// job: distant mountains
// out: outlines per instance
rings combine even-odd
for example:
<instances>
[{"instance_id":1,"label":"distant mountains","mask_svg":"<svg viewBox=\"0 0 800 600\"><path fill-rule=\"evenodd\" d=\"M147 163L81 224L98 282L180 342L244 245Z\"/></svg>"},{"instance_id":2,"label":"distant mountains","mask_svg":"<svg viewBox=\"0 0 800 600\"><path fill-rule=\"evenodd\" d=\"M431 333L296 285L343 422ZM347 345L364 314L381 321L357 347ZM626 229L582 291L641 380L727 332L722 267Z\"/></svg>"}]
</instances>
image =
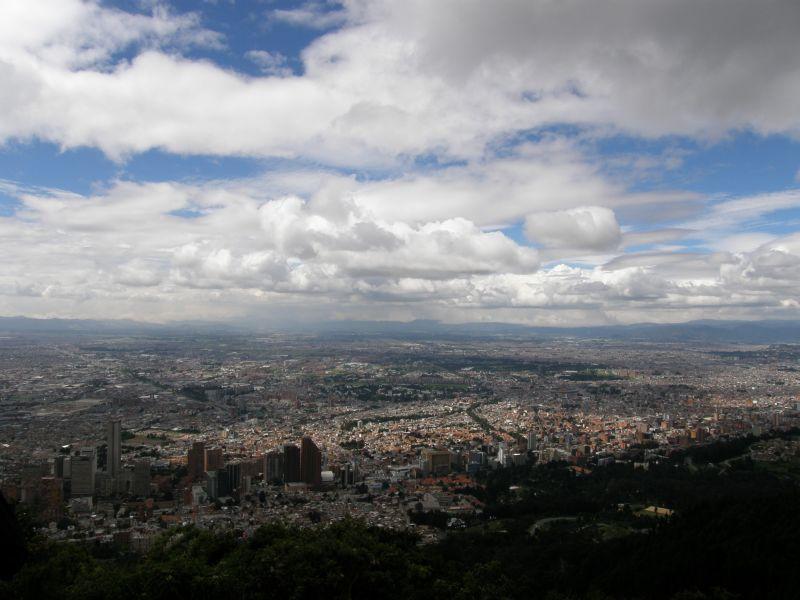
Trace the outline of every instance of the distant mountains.
<instances>
[{"instance_id":1,"label":"distant mountains","mask_svg":"<svg viewBox=\"0 0 800 600\"><path fill-rule=\"evenodd\" d=\"M107 335L176 335L190 333L203 333L216 334L235 333L237 329L229 325L204 322L196 322L192 321L163 324L143 322L131 320L104 320L62 319L58 318L44 319L21 317L0 317L0 333L29 334L84 334Z\"/></svg>"},{"instance_id":2,"label":"distant mountains","mask_svg":"<svg viewBox=\"0 0 800 600\"><path fill-rule=\"evenodd\" d=\"M386 321L339 321L320 324L315 328L317 332L325 334L415 337L492 337L535 337L669 342L740 343L755 344L800 343L800 321L726 321L704 320L675 324L660 324L648 323L628 325L577 327L541 327L502 323L479 323L447 324L436 321L419 320L405 323Z\"/></svg>"},{"instance_id":3,"label":"distant mountains","mask_svg":"<svg viewBox=\"0 0 800 600\"><path fill-rule=\"evenodd\" d=\"M409 322L387 321L334 321L288 325L277 329L273 328L191 321L160 324L123 320L34 319L22 317L0 317L0 333L13 334L146 335L239 335L273 331L319 335L325 337L391 337L416 339L457 338L561 338L669 342L771 344L782 343L800 343L800 321L731 321L705 320L676 324L642 324L584 327L539 327L502 323L473 323L451 324L428 320L418 320Z\"/></svg>"}]
</instances>

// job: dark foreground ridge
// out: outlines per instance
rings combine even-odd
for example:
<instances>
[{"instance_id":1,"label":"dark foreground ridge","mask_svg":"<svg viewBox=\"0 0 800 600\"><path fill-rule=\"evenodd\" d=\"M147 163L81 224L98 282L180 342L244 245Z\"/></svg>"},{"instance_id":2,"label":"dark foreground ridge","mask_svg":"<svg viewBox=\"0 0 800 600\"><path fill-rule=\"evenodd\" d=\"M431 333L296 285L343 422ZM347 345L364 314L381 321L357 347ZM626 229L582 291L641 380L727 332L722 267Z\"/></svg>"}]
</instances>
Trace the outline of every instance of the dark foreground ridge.
<instances>
[{"instance_id":1,"label":"dark foreground ridge","mask_svg":"<svg viewBox=\"0 0 800 600\"><path fill-rule=\"evenodd\" d=\"M112 545L56 544L43 541L27 527L29 557L14 578L0 584L0 596L11 598L148 598L248 599L253 598L531 598L588 600L649 598L683 600L720 599L797 598L796 563L800 553L800 495L797 469L770 471L746 455L754 437L696 448L641 469L631 462L585 472L562 463L507 468L486 474L475 493L487 504L483 518L460 531L450 531L440 543L421 545L413 533L372 528L349 518L323 527L300 529L268 524L247 537L240 530L214 534L191 526L168 530L144 557ZM652 503L673 511L672 516L657 516L635 508ZM797 431L783 435L796 439Z\"/></svg>"}]
</instances>

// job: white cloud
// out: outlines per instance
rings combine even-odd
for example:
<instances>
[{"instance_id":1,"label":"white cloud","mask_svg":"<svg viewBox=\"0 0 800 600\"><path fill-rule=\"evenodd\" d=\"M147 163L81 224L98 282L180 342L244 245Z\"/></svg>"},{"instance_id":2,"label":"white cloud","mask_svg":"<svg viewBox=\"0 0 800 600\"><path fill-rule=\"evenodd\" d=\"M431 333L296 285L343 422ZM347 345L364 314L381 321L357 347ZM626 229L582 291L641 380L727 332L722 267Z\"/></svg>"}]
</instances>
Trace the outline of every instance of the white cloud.
<instances>
[{"instance_id":1,"label":"white cloud","mask_svg":"<svg viewBox=\"0 0 800 600\"><path fill-rule=\"evenodd\" d=\"M768 214L779 210L797 208L800 204L800 189L790 189L784 191L726 200L715 204L709 214L690 222L690 226L700 229L727 229L745 223L752 223Z\"/></svg>"},{"instance_id":2,"label":"white cloud","mask_svg":"<svg viewBox=\"0 0 800 600\"><path fill-rule=\"evenodd\" d=\"M512 320L608 322L639 319L670 320L703 315L778 315L797 310L800 250L796 236L760 232L777 211L800 207L797 189L738 198L709 198L683 190L632 193L624 182L681 166L682 152L668 151L655 157L623 156L605 168L556 133L529 136L535 129L567 123L596 138L621 132L636 136L686 135L710 140L736 130L797 135L800 124L795 100L800 94L800 4L787 0L709 0L700 11L693 0L533 1L484 2L351 0L269 11L271 21L328 31L303 51L296 76L285 55L255 48L244 55L264 72L254 78L192 55L191 48L222 49L225 38L205 28L198 14L174 14L157 2L148 14L127 13L91 0L9 0L0 4L0 140L40 138L67 148L94 146L117 160L155 148L177 154L299 158L313 169L281 168L249 180L196 183L115 181L87 196L0 183L0 190L21 202L21 208L0 219L0 254L15 257L0 269L0 313L128 316L230 318L267 306L326 315L434 316L451 320L496 316ZM501 231L521 224L538 251ZM648 252L625 252L642 245Z\"/></svg>"},{"instance_id":3,"label":"white cloud","mask_svg":"<svg viewBox=\"0 0 800 600\"><path fill-rule=\"evenodd\" d=\"M5 0L0 8L0 55L10 63L31 66L34 61L65 69L104 69L114 60L114 54L131 47L146 48L172 47L183 48L190 46L220 47L223 39L219 34L202 28L197 15L192 13L181 15L172 14L160 4L155 5L150 14L136 14L101 7L99 3L91 0L38 0L32 3L25 0Z\"/></svg>"},{"instance_id":4,"label":"white cloud","mask_svg":"<svg viewBox=\"0 0 800 600\"><path fill-rule=\"evenodd\" d=\"M680 0L666 3L655 0L545 2L521 0L489 5L478 0L431 2L421 0L397 3L387 2L355 2L369 23L389 37L412 41L423 68L460 85L495 79L508 91L537 99L529 110L538 109L544 119L609 123L636 132L658 135L669 133L710 133L750 126L761 131L797 131L798 119L790 101L800 82L786 67L797 64L800 45L795 28L800 7L790 0L770 0L756 5L746 0L716 0L705 2L701 11L693 0Z\"/></svg>"},{"instance_id":5,"label":"white cloud","mask_svg":"<svg viewBox=\"0 0 800 600\"><path fill-rule=\"evenodd\" d=\"M342 25L347 19L347 13L340 8L340 4L336 2L307 2L295 9L272 9L268 14L271 21L284 23L296 26L322 30Z\"/></svg>"},{"instance_id":6,"label":"white cloud","mask_svg":"<svg viewBox=\"0 0 800 600\"><path fill-rule=\"evenodd\" d=\"M251 61L258 66L261 71L265 74L275 76L284 77L292 75L292 69L288 65L287 57L279 52L270 52L262 50L252 50L247 52L245 56Z\"/></svg>"},{"instance_id":7,"label":"white cloud","mask_svg":"<svg viewBox=\"0 0 800 600\"><path fill-rule=\"evenodd\" d=\"M0 252L16 259L0 270L0 313L53 314L88 317L209 318L243 317L269 305L299 316L310 311L319 316L429 316L455 320L487 317L557 324L570 315L579 322L674 320L711 311L718 315L743 316L748 311L779 316L797 310L791 302L800 296L800 243L797 235L782 236L755 247L753 243L716 253L658 251L612 255L589 268L556 264L542 269L537 251L518 244L499 232L483 231L466 217L421 221L390 220L371 212L357 201L360 186L334 179L306 198L279 191L292 178L283 173L277 182L267 179L197 184L119 182L89 198L57 191L21 189L6 181L2 190L15 195L24 206L13 216L0 217ZM546 215L555 222L545 232L558 232L556 243L606 244L605 226L612 222L605 208L591 207ZM188 209L200 215L189 218L178 215Z\"/></svg>"},{"instance_id":8,"label":"white cloud","mask_svg":"<svg viewBox=\"0 0 800 600\"><path fill-rule=\"evenodd\" d=\"M644 245L661 244L682 239L694 233L692 229L678 228L667 228L644 231L631 231L625 232L622 236L621 247L626 248Z\"/></svg>"},{"instance_id":9,"label":"white cloud","mask_svg":"<svg viewBox=\"0 0 800 600\"><path fill-rule=\"evenodd\" d=\"M604 251L617 249L621 240L621 231L613 211L605 207L593 206L585 206L567 210L535 213L526 216L525 231L528 238L547 247Z\"/></svg>"},{"instance_id":10,"label":"white cloud","mask_svg":"<svg viewBox=\"0 0 800 600\"><path fill-rule=\"evenodd\" d=\"M762 233L742 233L728 236L718 240L712 244L715 249L733 253L752 252L771 241L775 240L778 236L772 234Z\"/></svg>"},{"instance_id":11,"label":"white cloud","mask_svg":"<svg viewBox=\"0 0 800 600\"><path fill-rule=\"evenodd\" d=\"M499 232L484 232L464 218L415 225L379 220L345 199L333 210L323 205L321 212L299 197L291 196L266 200L233 190L175 184L135 184L121 181L105 192L89 198L72 194L19 191L23 207L16 216L0 218L4 251L13 251L19 260L5 268L0 278L8 290L37 289L57 288L68 294L87 291L90 295L120 293L126 288L158 288L151 293L168 296L176 287L187 289L235 289L288 294L318 292L347 295L361 282L408 277L435 280L497 272L534 272L539 265L536 251L519 246ZM192 218L178 216L175 210L200 207L204 215Z\"/></svg>"},{"instance_id":12,"label":"white cloud","mask_svg":"<svg viewBox=\"0 0 800 600\"><path fill-rule=\"evenodd\" d=\"M0 74L2 78L0 138L36 136L68 147L97 146L116 158L155 147L184 154L303 156L333 164L356 165L387 163L429 153L452 158L480 159L490 144L521 131L562 122L645 135L684 134L711 137L744 127L763 133L796 133L800 125L794 103L800 88L800 43L794 27L800 7L790 0L767 0L756 5L745 0L711 0L701 12L691 0L664 3L653 0L617 0L612 11L604 2L508 2L497 5L474 1L345 2L345 25L315 40L303 54L304 76L246 78L207 62L185 59L171 51L192 43L219 45L221 37L200 28L198 18L157 10L151 15L134 15L77 0L37 3L8 0L0 8ZM300 23L341 14L313 4L277 15ZM135 48L132 61L118 54L123 48Z\"/></svg>"}]
</instances>

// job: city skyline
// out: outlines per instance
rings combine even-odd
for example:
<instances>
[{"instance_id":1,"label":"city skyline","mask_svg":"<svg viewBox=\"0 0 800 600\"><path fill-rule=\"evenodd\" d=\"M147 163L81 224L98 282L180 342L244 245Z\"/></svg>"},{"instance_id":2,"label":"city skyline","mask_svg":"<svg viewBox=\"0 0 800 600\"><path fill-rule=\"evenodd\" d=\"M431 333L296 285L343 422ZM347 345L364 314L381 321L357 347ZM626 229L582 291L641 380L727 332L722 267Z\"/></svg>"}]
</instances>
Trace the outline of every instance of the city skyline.
<instances>
[{"instance_id":1,"label":"city skyline","mask_svg":"<svg viewBox=\"0 0 800 600\"><path fill-rule=\"evenodd\" d=\"M651 468L656 479L681 467L681 475L706 480L709 468L720 483L742 477L758 488L763 482L752 468L775 470L774 484L800 464L798 345L601 339L498 337L407 339L347 336L338 338L305 334L128 336L76 334L42 336L10 333L0 346L5 378L0 389L0 494L35 511L48 538L62 542L119 543L137 552L147 552L166 528L195 526L218 534L235 529L248 538L261 526L278 523L302 527L326 527L355 517L372 526L411 532L429 545L467 526L479 529L492 520L488 491L494 479L531 485L524 475L556 473L617 479ZM668 516L682 507L670 493L638 492L631 497L623 486L617 499L599 503L600 512L619 501L633 504L627 527L638 528L637 515ZM571 513L559 503L551 509L569 521ZM694 456L708 466L698 472L688 459Z\"/></svg>"},{"instance_id":2,"label":"city skyline","mask_svg":"<svg viewBox=\"0 0 800 600\"><path fill-rule=\"evenodd\" d=\"M0 270L0 315L11 316L280 324L343 319L481 321L561 326L713 319L797 319L800 315L800 117L795 106L800 77L800 7L790 0L675 2L389 2L369 0L292 3L75 1L7 1L0 7L0 252L12 258Z\"/></svg>"}]
</instances>

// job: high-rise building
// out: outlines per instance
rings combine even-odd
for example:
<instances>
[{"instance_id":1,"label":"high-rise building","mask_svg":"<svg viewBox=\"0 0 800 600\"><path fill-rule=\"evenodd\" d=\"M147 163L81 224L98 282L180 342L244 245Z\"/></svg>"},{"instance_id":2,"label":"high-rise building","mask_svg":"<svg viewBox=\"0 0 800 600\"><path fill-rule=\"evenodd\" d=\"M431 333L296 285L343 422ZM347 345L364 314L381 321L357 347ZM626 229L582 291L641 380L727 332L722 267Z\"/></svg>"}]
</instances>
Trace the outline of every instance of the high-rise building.
<instances>
[{"instance_id":1,"label":"high-rise building","mask_svg":"<svg viewBox=\"0 0 800 600\"><path fill-rule=\"evenodd\" d=\"M240 461L242 473L242 477L251 477L251 479L259 476L262 472L264 461L264 456L259 457L254 457Z\"/></svg>"},{"instance_id":2,"label":"high-rise building","mask_svg":"<svg viewBox=\"0 0 800 600\"><path fill-rule=\"evenodd\" d=\"M479 450L471 450L468 455L468 464L486 465L486 452Z\"/></svg>"},{"instance_id":3,"label":"high-rise building","mask_svg":"<svg viewBox=\"0 0 800 600\"><path fill-rule=\"evenodd\" d=\"M205 450L204 470L207 472L221 469L224 467L223 448L210 448Z\"/></svg>"},{"instance_id":4,"label":"high-rise building","mask_svg":"<svg viewBox=\"0 0 800 600\"><path fill-rule=\"evenodd\" d=\"M218 491L218 496L222 497L227 496L232 492L232 486L229 485L228 474L227 468L217 471Z\"/></svg>"},{"instance_id":5,"label":"high-rise building","mask_svg":"<svg viewBox=\"0 0 800 600\"><path fill-rule=\"evenodd\" d=\"M194 442L188 453L188 473L192 480L199 480L204 477L205 469L205 446L203 442Z\"/></svg>"},{"instance_id":6,"label":"high-rise building","mask_svg":"<svg viewBox=\"0 0 800 600\"><path fill-rule=\"evenodd\" d=\"M53 463L53 475L58 478L64 478L70 476L69 461L69 457L61 454L54 458Z\"/></svg>"},{"instance_id":7,"label":"high-rise building","mask_svg":"<svg viewBox=\"0 0 800 600\"><path fill-rule=\"evenodd\" d=\"M269 483L277 481L282 481L284 476L284 456L281 452L275 451L270 451L264 457L264 463L263 470L265 483Z\"/></svg>"},{"instance_id":8,"label":"high-rise building","mask_svg":"<svg viewBox=\"0 0 800 600\"><path fill-rule=\"evenodd\" d=\"M301 450L295 444L287 444L283 446L284 464L284 481L287 483L301 482Z\"/></svg>"},{"instance_id":9,"label":"high-rise building","mask_svg":"<svg viewBox=\"0 0 800 600\"><path fill-rule=\"evenodd\" d=\"M117 492L116 479L110 476L107 471L101 470L97 470L95 477L95 491L100 497L107 498L114 496Z\"/></svg>"},{"instance_id":10,"label":"high-rise building","mask_svg":"<svg viewBox=\"0 0 800 600\"><path fill-rule=\"evenodd\" d=\"M228 493L233 493L241 490L242 486L242 467L241 463L236 462L234 463L230 463L226 465Z\"/></svg>"},{"instance_id":11,"label":"high-rise building","mask_svg":"<svg viewBox=\"0 0 800 600\"><path fill-rule=\"evenodd\" d=\"M122 469L119 475L115 480L115 486L114 493L127 495L134 494L134 469Z\"/></svg>"},{"instance_id":12,"label":"high-rise building","mask_svg":"<svg viewBox=\"0 0 800 600\"><path fill-rule=\"evenodd\" d=\"M353 484L352 475L352 469L350 463L347 463L341 467L339 471L340 483L342 487L346 487Z\"/></svg>"},{"instance_id":13,"label":"high-rise building","mask_svg":"<svg viewBox=\"0 0 800 600\"><path fill-rule=\"evenodd\" d=\"M140 459L136 461L134 468L133 483L133 494L140 497L146 497L150 495L150 484L151 480L150 463L149 459Z\"/></svg>"},{"instance_id":14,"label":"high-rise building","mask_svg":"<svg viewBox=\"0 0 800 600\"><path fill-rule=\"evenodd\" d=\"M448 451L435 450L426 448L422 452L420 456L420 466L426 476L431 475L446 475L450 473L452 466L452 454Z\"/></svg>"},{"instance_id":15,"label":"high-rise building","mask_svg":"<svg viewBox=\"0 0 800 600\"><path fill-rule=\"evenodd\" d=\"M535 431L530 431L527 436L527 451L533 451L537 450L537 439Z\"/></svg>"},{"instance_id":16,"label":"high-rise building","mask_svg":"<svg viewBox=\"0 0 800 600\"><path fill-rule=\"evenodd\" d=\"M206 472L206 493L211 500L216 500L220 495L220 484L219 471L215 470Z\"/></svg>"},{"instance_id":17,"label":"high-rise building","mask_svg":"<svg viewBox=\"0 0 800 600\"><path fill-rule=\"evenodd\" d=\"M304 436L301 441L300 474L300 480L305 483L312 486L317 486L321 485L321 481L322 453L310 437Z\"/></svg>"},{"instance_id":18,"label":"high-rise building","mask_svg":"<svg viewBox=\"0 0 800 600\"><path fill-rule=\"evenodd\" d=\"M508 466L510 462L510 454L508 448L507 442L498 442L497 460L498 464L502 467Z\"/></svg>"},{"instance_id":19,"label":"high-rise building","mask_svg":"<svg viewBox=\"0 0 800 600\"><path fill-rule=\"evenodd\" d=\"M358 458L353 458L350 462L345 464L340 467L341 482L344 487L357 484L361 479L361 477Z\"/></svg>"},{"instance_id":20,"label":"high-rise building","mask_svg":"<svg viewBox=\"0 0 800 600\"><path fill-rule=\"evenodd\" d=\"M121 470L121 420L113 418L108 421L106 431L107 448L106 463L106 471L111 478L117 478Z\"/></svg>"},{"instance_id":21,"label":"high-rise building","mask_svg":"<svg viewBox=\"0 0 800 600\"><path fill-rule=\"evenodd\" d=\"M54 464L54 475L63 477L65 479L71 479L71 455L62 455L63 460L56 460Z\"/></svg>"},{"instance_id":22,"label":"high-rise building","mask_svg":"<svg viewBox=\"0 0 800 600\"><path fill-rule=\"evenodd\" d=\"M93 496L95 492L95 479L97 464L97 458L95 448L82 448L79 454L72 457L71 462L72 473L71 490L72 496Z\"/></svg>"}]
</instances>

